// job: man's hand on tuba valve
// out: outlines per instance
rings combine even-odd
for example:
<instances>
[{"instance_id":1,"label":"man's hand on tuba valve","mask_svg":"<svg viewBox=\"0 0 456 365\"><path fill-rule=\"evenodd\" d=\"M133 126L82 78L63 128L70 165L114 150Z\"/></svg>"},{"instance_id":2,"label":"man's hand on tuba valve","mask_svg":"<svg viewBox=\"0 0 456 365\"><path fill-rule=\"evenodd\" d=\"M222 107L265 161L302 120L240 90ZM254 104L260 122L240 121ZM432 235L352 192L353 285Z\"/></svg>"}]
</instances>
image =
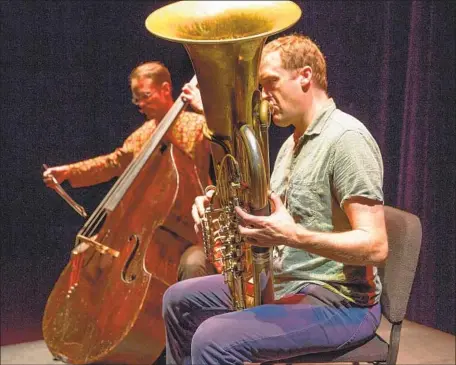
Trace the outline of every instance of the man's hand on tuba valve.
<instances>
[{"instance_id":1,"label":"man's hand on tuba valve","mask_svg":"<svg viewBox=\"0 0 456 365\"><path fill-rule=\"evenodd\" d=\"M192 216L195 222L194 227L196 233L198 237L202 240L202 220L205 216L205 210L209 205L212 198L215 192L215 186L211 185L205 189L205 195L197 196L193 205L192 206Z\"/></svg>"},{"instance_id":2,"label":"man's hand on tuba valve","mask_svg":"<svg viewBox=\"0 0 456 365\"><path fill-rule=\"evenodd\" d=\"M295 239L296 229L296 224L293 218L289 213L278 195L274 193L270 193L270 199L272 204L273 212L270 216L257 216L249 214L239 207L234 208L239 218L239 231L246 241L256 246L270 247L284 244L287 245Z\"/></svg>"},{"instance_id":3,"label":"man's hand on tuba valve","mask_svg":"<svg viewBox=\"0 0 456 365\"><path fill-rule=\"evenodd\" d=\"M206 254L216 269L218 273L222 273L223 271L222 255L220 250L222 245L220 241L206 242L212 238L207 236L207 232L209 229L208 225L215 222L210 222L206 215L206 209L209 205L215 193L216 187L212 185L205 188L205 195L199 196L195 198L195 202L192 207L192 216L195 223L194 228L199 240L204 243L205 251L210 250L210 253L206 252Z\"/></svg>"}]
</instances>

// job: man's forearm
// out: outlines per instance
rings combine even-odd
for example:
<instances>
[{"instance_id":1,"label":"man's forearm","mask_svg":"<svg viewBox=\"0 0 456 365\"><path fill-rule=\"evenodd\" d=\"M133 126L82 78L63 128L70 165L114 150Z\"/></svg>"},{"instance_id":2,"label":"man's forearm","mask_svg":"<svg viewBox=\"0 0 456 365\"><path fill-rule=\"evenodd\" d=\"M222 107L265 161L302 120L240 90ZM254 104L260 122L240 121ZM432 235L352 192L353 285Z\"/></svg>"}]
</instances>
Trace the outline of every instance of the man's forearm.
<instances>
[{"instance_id":1,"label":"man's forearm","mask_svg":"<svg viewBox=\"0 0 456 365\"><path fill-rule=\"evenodd\" d=\"M370 233L360 229L343 232L320 232L310 231L299 225L296 225L296 230L287 242L287 245L295 248L302 249L315 254L340 262L351 265L363 266L368 265L378 265L386 259L387 249L385 253L385 242L383 238L376 238Z\"/></svg>"}]
</instances>

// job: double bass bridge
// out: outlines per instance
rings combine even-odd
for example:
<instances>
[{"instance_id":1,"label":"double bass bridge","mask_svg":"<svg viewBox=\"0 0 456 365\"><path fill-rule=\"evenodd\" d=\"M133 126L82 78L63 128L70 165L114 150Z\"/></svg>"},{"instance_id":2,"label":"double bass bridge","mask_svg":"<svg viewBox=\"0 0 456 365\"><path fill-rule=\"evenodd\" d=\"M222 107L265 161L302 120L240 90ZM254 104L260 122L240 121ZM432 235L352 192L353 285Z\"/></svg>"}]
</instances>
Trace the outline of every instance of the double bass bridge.
<instances>
[{"instance_id":1,"label":"double bass bridge","mask_svg":"<svg viewBox=\"0 0 456 365\"><path fill-rule=\"evenodd\" d=\"M77 238L78 245L72 250L71 269L69 284L69 288L67 292L67 298L69 298L76 289L78 285L81 268L83 264L82 254L90 247L92 247L98 252L102 254L108 254L115 258L117 258L120 254L120 252L100 243L93 239L82 235L78 233Z\"/></svg>"},{"instance_id":2,"label":"double bass bridge","mask_svg":"<svg viewBox=\"0 0 456 365\"><path fill-rule=\"evenodd\" d=\"M88 237L78 234L77 237L80 243L78 246L73 249L72 253L76 255L81 253L85 251L89 246L93 247L94 249L102 254L108 254L112 256L117 258L120 254L120 252L100 243Z\"/></svg>"}]
</instances>

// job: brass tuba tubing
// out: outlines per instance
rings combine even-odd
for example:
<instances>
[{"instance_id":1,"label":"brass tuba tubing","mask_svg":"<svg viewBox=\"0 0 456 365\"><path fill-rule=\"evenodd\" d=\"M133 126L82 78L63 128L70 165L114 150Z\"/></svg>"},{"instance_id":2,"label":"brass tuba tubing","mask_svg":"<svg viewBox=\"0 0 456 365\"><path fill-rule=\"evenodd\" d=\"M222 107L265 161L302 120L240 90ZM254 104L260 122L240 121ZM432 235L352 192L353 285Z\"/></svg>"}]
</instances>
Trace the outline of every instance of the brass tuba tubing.
<instances>
[{"instance_id":1,"label":"brass tuba tubing","mask_svg":"<svg viewBox=\"0 0 456 365\"><path fill-rule=\"evenodd\" d=\"M233 305L235 309L272 302L274 298L273 292L270 249L253 246L250 251L239 233L234 208L240 206L256 215L269 215L269 162L268 123L257 116L268 106L261 103L258 88L258 70L262 50L268 36L281 32L296 23L302 14L299 6L291 1L180 1L163 7L150 14L146 20L146 28L153 34L164 39L183 44L192 62L198 81L209 133L204 134L211 139L211 155L216 169L217 185L213 199L218 199L220 206L210 205L203 220L203 238L208 257L215 260L213 250L218 248L224 268L224 276L233 297ZM246 291L253 278L253 300L249 300Z\"/></svg>"}]
</instances>

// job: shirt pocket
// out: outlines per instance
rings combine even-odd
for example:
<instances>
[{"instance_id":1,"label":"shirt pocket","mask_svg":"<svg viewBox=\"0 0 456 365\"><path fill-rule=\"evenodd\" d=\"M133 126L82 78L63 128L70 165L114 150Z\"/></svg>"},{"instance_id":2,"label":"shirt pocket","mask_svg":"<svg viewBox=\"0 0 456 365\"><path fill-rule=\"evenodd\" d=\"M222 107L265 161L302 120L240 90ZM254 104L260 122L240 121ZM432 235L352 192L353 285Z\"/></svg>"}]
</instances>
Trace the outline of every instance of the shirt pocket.
<instances>
[{"instance_id":1,"label":"shirt pocket","mask_svg":"<svg viewBox=\"0 0 456 365\"><path fill-rule=\"evenodd\" d=\"M311 182L303 180L304 179L294 178L290 183L287 195L287 208L290 213L296 222L307 228L320 229L327 223L327 213L330 206L330 196L329 189L326 189L324 181Z\"/></svg>"}]
</instances>

